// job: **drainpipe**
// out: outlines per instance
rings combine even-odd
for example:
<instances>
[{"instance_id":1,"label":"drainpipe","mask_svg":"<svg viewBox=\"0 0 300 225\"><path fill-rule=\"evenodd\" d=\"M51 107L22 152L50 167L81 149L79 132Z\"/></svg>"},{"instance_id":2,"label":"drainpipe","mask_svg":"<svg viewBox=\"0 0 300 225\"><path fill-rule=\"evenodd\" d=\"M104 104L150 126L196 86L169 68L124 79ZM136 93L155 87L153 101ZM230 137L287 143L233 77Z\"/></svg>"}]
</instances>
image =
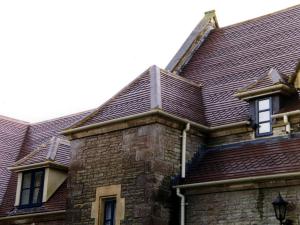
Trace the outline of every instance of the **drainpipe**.
<instances>
[{"instance_id":1,"label":"drainpipe","mask_svg":"<svg viewBox=\"0 0 300 225\"><path fill-rule=\"evenodd\" d=\"M190 129L190 123L187 123L185 128L182 132L182 149L181 154L182 152L181 163L181 177L184 178L185 178L186 172L186 145L187 133ZM181 199L180 208L180 225L184 225L185 223L185 196L180 192L180 188L177 188L176 191L177 196Z\"/></svg>"},{"instance_id":2,"label":"drainpipe","mask_svg":"<svg viewBox=\"0 0 300 225\"><path fill-rule=\"evenodd\" d=\"M186 141L187 133L190 129L190 123L187 123L185 128L182 133L182 155L181 159L182 157L181 164L181 177L184 178L185 178L186 172Z\"/></svg>"},{"instance_id":3,"label":"drainpipe","mask_svg":"<svg viewBox=\"0 0 300 225\"><path fill-rule=\"evenodd\" d=\"M286 133L289 134L291 133L291 128L290 124L288 120L288 116L286 113L283 117L284 123L286 125L285 128Z\"/></svg>"},{"instance_id":4,"label":"drainpipe","mask_svg":"<svg viewBox=\"0 0 300 225\"><path fill-rule=\"evenodd\" d=\"M184 225L185 223L185 197L182 193L181 195L180 188L176 188L176 192L177 196L181 199L180 208L180 225Z\"/></svg>"}]
</instances>

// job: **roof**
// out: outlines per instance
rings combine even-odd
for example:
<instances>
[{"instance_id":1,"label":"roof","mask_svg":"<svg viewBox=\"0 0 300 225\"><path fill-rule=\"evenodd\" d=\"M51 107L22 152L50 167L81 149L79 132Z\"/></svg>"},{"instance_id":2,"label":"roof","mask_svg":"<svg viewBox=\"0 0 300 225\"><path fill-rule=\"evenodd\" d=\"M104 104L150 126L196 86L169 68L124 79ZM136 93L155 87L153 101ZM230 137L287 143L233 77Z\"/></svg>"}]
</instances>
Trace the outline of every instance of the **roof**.
<instances>
[{"instance_id":1,"label":"roof","mask_svg":"<svg viewBox=\"0 0 300 225\"><path fill-rule=\"evenodd\" d=\"M92 111L89 115L81 120L70 127L71 128L88 125L118 118L143 112L149 111L151 107L150 84L150 68L149 68L124 88L102 105L96 109Z\"/></svg>"},{"instance_id":2,"label":"roof","mask_svg":"<svg viewBox=\"0 0 300 225\"><path fill-rule=\"evenodd\" d=\"M0 177L0 197L6 201L0 202L0 216L8 215L11 213L30 213L30 211L23 210L22 212L16 212L14 205L17 182L17 174L7 170L18 161L17 165L26 165L30 163L40 162L46 159L52 159L53 161L63 165L68 165L70 157L70 150L69 146L65 145L66 141L64 136L59 135L60 132L70 126L77 121L88 115L92 111L88 111L79 113L58 118L42 122L31 124L22 122L4 117L0 117ZM66 196L67 190L64 184L50 199L45 205L42 210L45 211L56 210L65 205L66 198L61 199L61 196Z\"/></svg>"},{"instance_id":3,"label":"roof","mask_svg":"<svg viewBox=\"0 0 300 225\"><path fill-rule=\"evenodd\" d=\"M198 83L173 74L154 65L141 74L123 89L102 105L93 111L87 116L80 121L72 125L69 129L86 126L136 114L150 111L150 110L158 108L174 115L186 118L199 123L205 123L204 116L204 110L202 102L201 85Z\"/></svg>"},{"instance_id":4,"label":"roof","mask_svg":"<svg viewBox=\"0 0 300 225\"><path fill-rule=\"evenodd\" d=\"M191 81L176 75L171 74L167 71L161 70L161 90L162 106L162 110L171 114L197 122L205 125L204 110L202 100L202 88L200 84Z\"/></svg>"},{"instance_id":5,"label":"roof","mask_svg":"<svg viewBox=\"0 0 300 225\"><path fill-rule=\"evenodd\" d=\"M267 139L228 145L229 146L221 146L213 148L207 148L204 155L195 159L188 171L185 183L198 183L248 177L264 175L269 175L300 171L300 153L299 149L300 143L300 134L289 137L278 137Z\"/></svg>"},{"instance_id":6,"label":"roof","mask_svg":"<svg viewBox=\"0 0 300 225\"><path fill-rule=\"evenodd\" d=\"M233 96L236 91L252 83L269 72L272 68L277 70L281 74L289 76L295 73L295 69L300 57L300 5L297 6L278 12L227 27L214 29L208 36L203 44L195 52L189 61L182 70L180 75L186 78L203 84L203 100L205 111L205 117L208 125L213 126L236 122L244 120L248 118L249 110L249 104Z\"/></svg>"},{"instance_id":7,"label":"roof","mask_svg":"<svg viewBox=\"0 0 300 225\"><path fill-rule=\"evenodd\" d=\"M7 188L8 183L11 176L11 172L6 168L9 166L17 159L24 141L27 129L29 125L27 123L6 117L0 115L0 173L0 205L4 195Z\"/></svg>"}]
</instances>

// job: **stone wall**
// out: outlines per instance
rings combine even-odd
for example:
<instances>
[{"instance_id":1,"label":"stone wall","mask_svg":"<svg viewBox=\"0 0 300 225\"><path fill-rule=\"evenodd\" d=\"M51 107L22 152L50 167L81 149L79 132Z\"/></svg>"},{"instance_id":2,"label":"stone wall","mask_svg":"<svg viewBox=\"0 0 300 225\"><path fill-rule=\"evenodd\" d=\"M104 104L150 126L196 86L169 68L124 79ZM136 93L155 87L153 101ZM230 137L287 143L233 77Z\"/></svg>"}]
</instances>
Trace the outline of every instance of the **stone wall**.
<instances>
[{"instance_id":1,"label":"stone wall","mask_svg":"<svg viewBox=\"0 0 300 225\"><path fill-rule=\"evenodd\" d=\"M69 178L69 191L67 215L69 224L76 225L95 225L95 219L91 218L92 202L95 202L96 189L99 187L121 184L121 197L125 199L125 219L120 223L124 225L165 225L170 224L175 225L178 220L176 216L178 213L172 210L179 206L171 201L177 198L172 198L171 187L171 177L178 174L180 170L181 150L181 133L184 126L182 125L167 126L160 123L153 123L146 125L108 132L103 131L103 133L92 136L85 137L71 141L72 157ZM188 135L187 145L189 150L187 158L190 159L199 148L202 142L202 137L192 131Z\"/></svg>"},{"instance_id":2,"label":"stone wall","mask_svg":"<svg viewBox=\"0 0 300 225\"><path fill-rule=\"evenodd\" d=\"M280 191L282 197L290 203L287 214L287 218L293 221L293 225L300 225L300 179L297 180L291 180L269 181L264 183L247 185L240 184L230 187L217 189L209 187L192 190L187 190L187 225L275 225L279 224L275 217L272 202L277 196Z\"/></svg>"}]
</instances>

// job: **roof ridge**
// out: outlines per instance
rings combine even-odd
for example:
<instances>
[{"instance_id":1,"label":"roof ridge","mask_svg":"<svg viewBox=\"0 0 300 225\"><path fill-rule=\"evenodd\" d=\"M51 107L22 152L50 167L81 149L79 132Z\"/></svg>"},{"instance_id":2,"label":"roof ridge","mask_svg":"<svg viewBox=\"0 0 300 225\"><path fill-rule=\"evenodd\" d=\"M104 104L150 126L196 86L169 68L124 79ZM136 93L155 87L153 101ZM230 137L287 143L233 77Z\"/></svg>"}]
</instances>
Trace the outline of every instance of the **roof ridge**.
<instances>
[{"instance_id":1,"label":"roof ridge","mask_svg":"<svg viewBox=\"0 0 300 225\"><path fill-rule=\"evenodd\" d=\"M291 6L284 9L273 11L275 12L272 12L256 17L249 19L247 19L243 21L229 25L222 27L218 28L218 30L221 30L231 28L236 26L241 25L248 22L254 21L256 20L265 18L271 16L286 12L287 11L288 11L295 8L300 7L300 4L296 4L298 5Z\"/></svg>"}]
</instances>

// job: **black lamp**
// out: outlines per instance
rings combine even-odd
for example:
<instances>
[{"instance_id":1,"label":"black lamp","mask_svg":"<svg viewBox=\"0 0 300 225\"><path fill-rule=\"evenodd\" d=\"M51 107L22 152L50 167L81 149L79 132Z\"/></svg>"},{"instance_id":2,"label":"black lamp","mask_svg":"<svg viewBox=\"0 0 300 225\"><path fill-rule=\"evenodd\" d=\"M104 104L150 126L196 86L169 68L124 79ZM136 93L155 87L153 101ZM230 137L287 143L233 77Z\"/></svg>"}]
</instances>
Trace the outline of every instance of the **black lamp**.
<instances>
[{"instance_id":1,"label":"black lamp","mask_svg":"<svg viewBox=\"0 0 300 225\"><path fill-rule=\"evenodd\" d=\"M286 214L287 210L288 202L284 200L280 194L281 193L279 193L276 199L272 202L274 209L276 218L280 221L280 225L286 225L291 224L291 221L289 220L285 221Z\"/></svg>"}]
</instances>

